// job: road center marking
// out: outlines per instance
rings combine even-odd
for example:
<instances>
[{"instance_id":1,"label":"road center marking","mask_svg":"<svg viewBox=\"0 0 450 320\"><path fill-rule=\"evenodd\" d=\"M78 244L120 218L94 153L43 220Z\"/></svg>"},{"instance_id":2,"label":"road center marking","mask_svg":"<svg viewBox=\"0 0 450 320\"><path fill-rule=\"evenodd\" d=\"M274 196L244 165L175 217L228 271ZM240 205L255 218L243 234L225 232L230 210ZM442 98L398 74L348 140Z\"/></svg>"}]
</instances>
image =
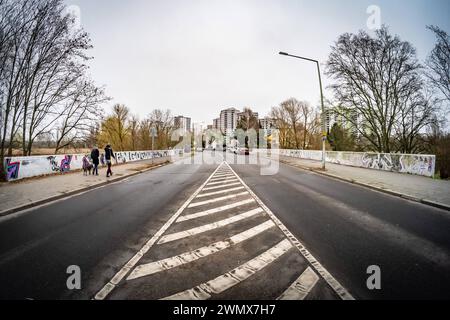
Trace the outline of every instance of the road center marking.
<instances>
[{"instance_id":1,"label":"road center marking","mask_svg":"<svg viewBox=\"0 0 450 320\"><path fill-rule=\"evenodd\" d=\"M188 206L188 208L192 208L208 204L218 202L225 200L232 199L245 195L249 195L247 191L239 193L238 193L226 196L220 197L217 198L204 201L192 203Z\"/></svg>"},{"instance_id":2,"label":"road center marking","mask_svg":"<svg viewBox=\"0 0 450 320\"><path fill-rule=\"evenodd\" d=\"M194 219L221 212L247 204L257 202L252 198L251 198L228 205L223 206L216 208L203 211L192 214L181 216L177 221L177 222L181 222Z\"/></svg>"},{"instance_id":3,"label":"road center marking","mask_svg":"<svg viewBox=\"0 0 450 320\"><path fill-rule=\"evenodd\" d=\"M191 229L162 236L158 244L162 244L174 241L195 235L209 231L226 226L233 223L252 217L265 211L261 208L257 208L238 215L222 220Z\"/></svg>"},{"instance_id":4,"label":"road center marking","mask_svg":"<svg viewBox=\"0 0 450 320\"><path fill-rule=\"evenodd\" d=\"M239 185L240 185L240 182L235 182L227 184L211 187L205 188L201 191L206 191L215 190L223 188L228 187Z\"/></svg>"},{"instance_id":5,"label":"road center marking","mask_svg":"<svg viewBox=\"0 0 450 320\"><path fill-rule=\"evenodd\" d=\"M226 249L252 238L275 226L275 225L271 219L255 227L231 237L224 241L217 242L213 244L188 252L172 257L158 261L138 266L133 271L127 279L127 280L131 280L147 276L177 267L195 261Z\"/></svg>"},{"instance_id":6,"label":"road center marking","mask_svg":"<svg viewBox=\"0 0 450 320\"><path fill-rule=\"evenodd\" d=\"M211 182L220 182L235 178L235 176L234 175L230 175L228 176L220 177L211 179L210 183Z\"/></svg>"},{"instance_id":7,"label":"road center marking","mask_svg":"<svg viewBox=\"0 0 450 320\"><path fill-rule=\"evenodd\" d=\"M296 281L276 300L304 300L306 297L314 287L320 278L309 266Z\"/></svg>"},{"instance_id":8,"label":"road center marking","mask_svg":"<svg viewBox=\"0 0 450 320\"><path fill-rule=\"evenodd\" d=\"M163 300L205 300L210 298L212 294L219 294L247 279L266 267L283 255L293 247L291 243L288 239L285 239L264 253L240 266L235 269L212 280L195 287L162 299Z\"/></svg>"},{"instance_id":9,"label":"road center marking","mask_svg":"<svg viewBox=\"0 0 450 320\"><path fill-rule=\"evenodd\" d=\"M239 180L236 177L232 179L223 180L225 181L214 182L208 183L207 187L208 186L218 185L225 184L231 182L236 182Z\"/></svg>"},{"instance_id":10,"label":"road center marking","mask_svg":"<svg viewBox=\"0 0 450 320\"><path fill-rule=\"evenodd\" d=\"M238 186L240 187L236 187L228 189L218 191L207 193L203 193L197 196L197 200L199 198L202 198L212 196L226 193L241 190L246 188L243 186Z\"/></svg>"}]
</instances>

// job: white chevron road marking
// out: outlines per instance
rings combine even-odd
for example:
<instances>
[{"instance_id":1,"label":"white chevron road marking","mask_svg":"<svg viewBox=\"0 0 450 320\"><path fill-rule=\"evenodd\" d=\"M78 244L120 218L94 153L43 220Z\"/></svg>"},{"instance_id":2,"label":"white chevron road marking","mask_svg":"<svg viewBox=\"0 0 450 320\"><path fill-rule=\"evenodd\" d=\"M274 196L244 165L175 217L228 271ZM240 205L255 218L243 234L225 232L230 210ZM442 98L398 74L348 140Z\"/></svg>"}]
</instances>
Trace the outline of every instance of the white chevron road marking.
<instances>
[{"instance_id":1,"label":"white chevron road marking","mask_svg":"<svg viewBox=\"0 0 450 320\"><path fill-rule=\"evenodd\" d=\"M202 193L197 196L197 199L216 195L223 194L231 192L241 190L246 188L243 186L238 186L240 187L236 187L228 189L218 191L207 193Z\"/></svg>"},{"instance_id":2,"label":"white chevron road marking","mask_svg":"<svg viewBox=\"0 0 450 320\"><path fill-rule=\"evenodd\" d=\"M314 287L320 278L309 266L296 281L276 300L304 300L306 297Z\"/></svg>"},{"instance_id":3,"label":"white chevron road marking","mask_svg":"<svg viewBox=\"0 0 450 320\"><path fill-rule=\"evenodd\" d=\"M221 212L241 206L251 203L257 202L252 198L251 198L249 199L248 199L231 204L199 212L179 217L177 221L178 223L181 222L198 218Z\"/></svg>"},{"instance_id":4,"label":"white chevron road marking","mask_svg":"<svg viewBox=\"0 0 450 320\"><path fill-rule=\"evenodd\" d=\"M293 247L291 243L287 238L278 244L257 257L241 265L235 269L212 280L195 287L162 299L163 300L205 300L210 298L212 294L219 294L227 290L252 276L266 267L283 255Z\"/></svg>"},{"instance_id":5,"label":"white chevron road marking","mask_svg":"<svg viewBox=\"0 0 450 320\"><path fill-rule=\"evenodd\" d=\"M163 244L169 242L175 241L181 239L195 235L209 231L226 226L233 223L252 217L265 211L261 208L257 208L247 212L219 221L209 224L183 231L163 236L157 244Z\"/></svg>"},{"instance_id":6,"label":"white chevron road marking","mask_svg":"<svg viewBox=\"0 0 450 320\"><path fill-rule=\"evenodd\" d=\"M208 200L200 202L191 203L188 207L188 208L192 208L204 205L222 201L225 200L233 199L244 195L246 195L249 193L246 191L244 192L238 193L226 196L220 197L213 199Z\"/></svg>"},{"instance_id":7,"label":"white chevron road marking","mask_svg":"<svg viewBox=\"0 0 450 320\"><path fill-rule=\"evenodd\" d=\"M165 259L136 267L127 279L127 280L131 280L147 276L186 264L208 256L226 249L252 238L275 226L274 222L270 220L255 227L231 237L227 240L218 242L198 249Z\"/></svg>"}]
</instances>

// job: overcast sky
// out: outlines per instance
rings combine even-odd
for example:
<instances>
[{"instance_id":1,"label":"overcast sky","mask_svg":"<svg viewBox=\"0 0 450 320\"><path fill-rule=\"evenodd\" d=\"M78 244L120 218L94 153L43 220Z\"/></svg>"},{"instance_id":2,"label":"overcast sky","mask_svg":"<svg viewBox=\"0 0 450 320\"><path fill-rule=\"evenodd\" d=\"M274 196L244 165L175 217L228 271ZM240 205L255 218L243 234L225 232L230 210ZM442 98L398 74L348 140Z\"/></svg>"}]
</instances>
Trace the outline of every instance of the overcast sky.
<instances>
[{"instance_id":1,"label":"overcast sky","mask_svg":"<svg viewBox=\"0 0 450 320\"><path fill-rule=\"evenodd\" d=\"M112 103L124 103L135 113L142 117L155 108L171 109L175 115L191 116L193 122L205 122L209 125L222 108L250 106L262 116L267 115L271 107L290 97L308 101L317 106L320 97L316 70L314 64L279 56L278 51L284 51L317 59L322 62L326 61L331 46L343 32L355 32L362 29L367 30L367 8L371 5L377 5L381 10L381 22L389 26L391 31L414 44L418 51L419 58L424 59L433 47L435 37L424 27L432 23L450 32L450 0L398 0L382 1L346 0L312 1L290 0L280 1L252 0L66 0L68 5L77 5L80 9L82 26L90 33L95 48L89 53L95 58L91 64L91 75L98 84L106 86L108 95L114 99ZM325 85L330 83L324 78Z\"/></svg>"}]
</instances>

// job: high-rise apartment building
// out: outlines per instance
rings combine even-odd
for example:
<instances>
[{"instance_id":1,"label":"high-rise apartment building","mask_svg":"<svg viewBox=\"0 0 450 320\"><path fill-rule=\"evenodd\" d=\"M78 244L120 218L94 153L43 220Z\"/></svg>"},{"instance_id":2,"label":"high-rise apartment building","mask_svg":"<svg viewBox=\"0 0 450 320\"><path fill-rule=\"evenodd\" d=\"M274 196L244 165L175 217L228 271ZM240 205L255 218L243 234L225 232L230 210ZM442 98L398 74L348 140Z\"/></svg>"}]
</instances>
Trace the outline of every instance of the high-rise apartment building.
<instances>
[{"instance_id":1,"label":"high-rise apartment building","mask_svg":"<svg viewBox=\"0 0 450 320\"><path fill-rule=\"evenodd\" d=\"M235 108L230 108L228 109L222 110L220 114L220 118L219 122L220 128L219 128L226 137L228 141L228 138L233 137L235 131L237 127L239 110Z\"/></svg>"},{"instance_id":2,"label":"high-rise apartment building","mask_svg":"<svg viewBox=\"0 0 450 320\"><path fill-rule=\"evenodd\" d=\"M174 118L174 125L176 129L181 129L181 134L184 135L191 131L191 118L186 117L182 116L178 116Z\"/></svg>"}]
</instances>

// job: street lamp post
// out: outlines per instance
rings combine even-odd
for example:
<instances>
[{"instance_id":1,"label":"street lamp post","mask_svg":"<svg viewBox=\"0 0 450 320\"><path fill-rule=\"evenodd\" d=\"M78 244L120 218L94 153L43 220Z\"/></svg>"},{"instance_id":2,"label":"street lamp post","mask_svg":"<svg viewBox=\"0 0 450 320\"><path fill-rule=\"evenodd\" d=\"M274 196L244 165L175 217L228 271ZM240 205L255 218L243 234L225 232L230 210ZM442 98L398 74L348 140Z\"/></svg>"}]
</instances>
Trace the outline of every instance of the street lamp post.
<instances>
[{"instance_id":1,"label":"street lamp post","mask_svg":"<svg viewBox=\"0 0 450 320\"><path fill-rule=\"evenodd\" d=\"M319 61L312 59L294 55L289 54L285 52L281 52L278 54L285 56L291 57L308 61L316 63L317 67L320 89L321 98L322 118L323 133L322 136L322 169L325 170L326 164L326 137L327 137L325 120L324 118L326 117L325 112L324 103L323 88L321 76L320 67Z\"/></svg>"}]
</instances>

